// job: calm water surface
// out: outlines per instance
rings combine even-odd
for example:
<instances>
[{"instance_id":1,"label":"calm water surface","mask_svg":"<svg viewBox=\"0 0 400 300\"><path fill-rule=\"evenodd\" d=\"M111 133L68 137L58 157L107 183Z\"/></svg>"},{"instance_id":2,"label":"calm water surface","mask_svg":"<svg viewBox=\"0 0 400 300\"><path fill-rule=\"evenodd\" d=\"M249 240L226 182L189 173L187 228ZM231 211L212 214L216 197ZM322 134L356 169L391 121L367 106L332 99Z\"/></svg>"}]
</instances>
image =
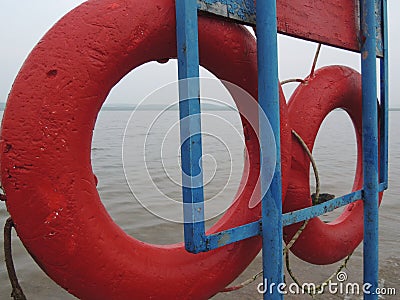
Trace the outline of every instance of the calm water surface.
<instances>
[{"instance_id":1,"label":"calm water surface","mask_svg":"<svg viewBox=\"0 0 400 300\"><path fill-rule=\"evenodd\" d=\"M125 111L101 111L96 125L92 148L93 170L99 180L98 189L103 203L114 220L129 234L136 238L150 243L167 244L182 241L182 225L171 221L181 219L180 201L181 197L179 162L180 157L177 120L178 111L170 111L165 113L156 120L148 132L148 121L153 119L154 111L138 111L133 119L129 120L131 112ZM212 116L203 122L203 131L208 132L204 137L204 158L203 156L206 206L206 216L211 219L208 223L209 227L227 207L235 195L242 173L244 157L243 139L239 119L235 112L229 111L211 112L222 118ZM350 192L355 171L356 149L352 126L345 113L341 111L334 111L326 119L318 136L314 152L321 177L322 191L338 195ZM381 283L387 286L400 288L399 274L400 254L400 233L398 229L400 209L399 201L400 185L400 112L390 112L390 150L389 189L385 194L380 212L380 251ZM14 260L21 285L29 299L75 299L50 280L32 259L14 233L13 240ZM297 273L309 279L318 280L331 272L335 267L315 267L296 261ZM360 246L353 256L349 271L355 280L360 280L362 271L361 266L362 250ZM8 299L11 291L4 264L0 268L0 299ZM218 299L260 299L253 286L241 293L214 297ZM8 216L4 203L0 203L0 223L3 224ZM251 267L248 276L254 275L254 270L261 268L259 257ZM331 219L339 212L334 212L322 218ZM4 255L1 250L0 260L4 262ZM0 240L3 244L3 236Z\"/></svg>"}]
</instances>

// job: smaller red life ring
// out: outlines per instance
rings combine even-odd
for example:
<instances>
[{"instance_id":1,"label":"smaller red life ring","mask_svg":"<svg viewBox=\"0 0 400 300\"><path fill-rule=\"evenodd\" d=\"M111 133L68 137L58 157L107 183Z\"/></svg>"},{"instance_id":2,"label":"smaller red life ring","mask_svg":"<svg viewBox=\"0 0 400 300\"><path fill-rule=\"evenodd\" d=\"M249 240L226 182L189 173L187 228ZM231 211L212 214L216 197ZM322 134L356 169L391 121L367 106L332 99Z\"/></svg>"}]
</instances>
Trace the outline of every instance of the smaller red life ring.
<instances>
[{"instance_id":1,"label":"smaller red life ring","mask_svg":"<svg viewBox=\"0 0 400 300\"><path fill-rule=\"evenodd\" d=\"M329 66L319 70L311 77L306 79L307 84L300 85L295 91L289 102L289 121L292 127L303 139L312 152L318 130L326 116L335 109L340 108L346 111L352 121L356 131L357 147L357 161L356 172L353 187L353 191L362 189L363 185L362 156L362 108L361 77L359 73L352 69L342 66ZM359 200L348 205L340 216L332 222L324 223L318 218L311 219L304 230L291 248L292 252L301 259L310 263L321 265L334 263L342 259L354 251L363 238L363 201ZM292 145L292 162L289 183L283 210L287 212L304 208L312 205L310 194L309 180L310 160L302 147L293 136ZM302 224L298 223L284 228L284 239L288 243Z\"/></svg>"}]
</instances>

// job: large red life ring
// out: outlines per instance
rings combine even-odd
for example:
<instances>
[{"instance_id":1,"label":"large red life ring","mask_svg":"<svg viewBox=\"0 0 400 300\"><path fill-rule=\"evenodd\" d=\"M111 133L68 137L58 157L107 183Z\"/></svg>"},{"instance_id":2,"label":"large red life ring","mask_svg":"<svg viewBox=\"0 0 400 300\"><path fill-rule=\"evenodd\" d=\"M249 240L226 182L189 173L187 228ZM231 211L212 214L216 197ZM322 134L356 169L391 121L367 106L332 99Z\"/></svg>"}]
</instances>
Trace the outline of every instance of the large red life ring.
<instances>
[{"instance_id":1,"label":"large red life ring","mask_svg":"<svg viewBox=\"0 0 400 300\"><path fill-rule=\"evenodd\" d=\"M173 0L142 1L92 0L84 3L64 17L51 29L34 49L19 72L9 97L3 119L1 135L1 177L7 196L7 206L22 242L43 270L55 281L72 294L83 299L206 299L217 293L236 278L255 257L261 246L259 237L249 239L212 251L195 255L186 252L182 243L162 246L145 243L128 236L110 217L102 204L97 191L91 165L91 148L92 132L98 112L111 88L132 69L144 63L176 56L175 7ZM254 39L244 27L201 16L199 20L200 63L220 78L240 86L257 97L256 43ZM247 130L246 144L249 158L244 170L249 173L242 192L220 220L209 232L215 232L258 220L260 216L260 206L250 210L248 203L258 178L259 168L259 145L253 130ZM281 91L282 176L285 184L290 165L291 140L285 100Z\"/></svg>"},{"instance_id":2,"label":"large red life ring","mask_svg":"<svg viewBox=\"0 0 400 300\"><path fill-rule=\"evenodd\" d=\"M312 152L318 130L326 116L335 109L340 108L346 111L353 123L356 132L357 148L357 161L355 177L352 191L362 189L363 184L362 157L362 111L361 78L360 74L354 70L343 66L329 66L316 71L314 75L306 79L306 83L299 86L295 91L288 104L289 114L289 120L292 127L302 138ZM332 222L324 223L318 218L311 219L304 230L291 248L292 252L302 260L315 264L330 264L338 261L353 252L363 238L363 201L359 200L346 206L342 214ZM292 162L289 183L283 210L287 212L307 207L312 205L309 182L310 160L302 147L293 136L292 153ZM302 224L298 223L284 228L284 239L288 243Z\"/></svg>"}]
</instances>

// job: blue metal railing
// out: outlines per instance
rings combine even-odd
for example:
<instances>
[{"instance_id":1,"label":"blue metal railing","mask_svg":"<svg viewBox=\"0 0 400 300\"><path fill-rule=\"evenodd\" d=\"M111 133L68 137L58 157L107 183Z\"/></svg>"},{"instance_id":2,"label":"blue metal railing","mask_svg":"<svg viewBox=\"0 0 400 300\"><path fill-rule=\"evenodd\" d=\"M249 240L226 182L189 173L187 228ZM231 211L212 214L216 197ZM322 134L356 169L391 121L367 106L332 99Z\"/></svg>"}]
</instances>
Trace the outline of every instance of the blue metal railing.
<instances>
[{"instance_id":1,"label":"blue metal railing","mask_svg":"<svg viewBox=\"0 0 400 300\"><path fill-rule=\"evenodd\" d=\"M263 278L263 282L274 283L278 284L283 282L283 272L282 243L283 239L282 216L282 200L280 132L279 90L278 69L277 25L276 0L272 1L265 1L260 5L256 5L257 45L258 75L258 99L261 112L267 116L272 128L275 137L276 151L276 164L273 179L269 187L264 184L263 180L268 172L266 162L268 153L266 149L272 146L265 143L269 140L263 134L264 127L260 122L260 159L261 195L264 195L261 205L262 209L262 236ZM265 295L270 295L272 299L279 295L276 290L276 286L272 289L266 289ZM268 189L267 193L264 189Z\"/></svg>"},{"instance_id":2,"label":"blue metal railing","mask_svg":"<svg viewBox=\"0 0 400 300\"><path fill-rule=\"evenodd\" d=\"M380 145L380 183L386 184L386 188L387 190L388 176L388 134L389 100L389 91L388 72L389 68L388 63L388 40L387 11L387 0L382 0L381 5L381 13L382 41L382 48L383 56L380 60L380 90L381 98L380 129L381 144Z\"/></svg>"},{"instance_id":3,"label":"blue metal railing","mask_svg":"<svg viewBox=\"0 0 400 300\"><path fill-rule=\"evenodd\" d=\"M187 250L196 253L198 249L205 249L204 200L203 179L201 159L202 155L201 128L200 103L199 63L198 36L197 4L196 0L176 1L176 8L177 22L178 76L180 81L179 88L179 94L180 100L179 104L180 118L181 151L182 155L182 170L183 174L182 178L184 210L184 235Z\"/></svg>"},{"instance_id":4,"label":"blue metal railing","mask_svg":"<svg viewBox=\"0 0 400 300\"><path fill-rule=\"evenodd\" d=\"M262 218L258 221L206 236L204 222L204 197L201 158L202 154L201 133L198 38L197 27L197 9L212 8L219 1L209 0L176 0L178 53L181 132L181 151L182 157L185 246L188 251L195 253L212 250L234 242L259 235L263 237L263 260L264 280L277 285L283 281L282 254L282 227L318 216L362 198L364 202L364 282L372 285L371 290L378 287L378 193L387 188L388 174L388 60L387 37L387 0L360 0L361 47L363 111L363 150L364 184L363 189L317 205L282 215L280 149L279 97L278 93L276 1L257 1L256 13L250 1L224 0L219 3L229 8L234 4L238 9L232 13L232 18L247 23L257 22L259 101L261 109L267 116L275 136L277 157L274 177L271 185L262 200ZM381 102L379 132L378 123L376 60L377 52L380 57ZM260 126L261 179L264 171L265 148L262 127ZM263 299L283 299L283 294L268 289ZM378 299L376 294L363 295L365 299ZM378 131L380 135L379 154L378 158ZM247 7L239 7L244 3ZM261 184L262 189L266 187Z\"/></svg>"},{"instance_id":5,"label":"blue metal railing","mask_svg":"<svg viewBox=\"0 0 400 300\"><path fill-rule=\"evenodd\" d=\"M364 237L363 241L364 267L364 282L371 284L371 291L378 289L378 252L379 248L378 235L378 189L379 185L378 156L378 124L377 99L376 52L375 0L362 0L360 3L360 14L361 36L362 43L361 48L361 65L362 87L362 133L363 155L363 172L364 184L363 188L364 210ZM365 294L363 299L377 299L377 295L369 294Z\"/></svg>"}]
</instances>

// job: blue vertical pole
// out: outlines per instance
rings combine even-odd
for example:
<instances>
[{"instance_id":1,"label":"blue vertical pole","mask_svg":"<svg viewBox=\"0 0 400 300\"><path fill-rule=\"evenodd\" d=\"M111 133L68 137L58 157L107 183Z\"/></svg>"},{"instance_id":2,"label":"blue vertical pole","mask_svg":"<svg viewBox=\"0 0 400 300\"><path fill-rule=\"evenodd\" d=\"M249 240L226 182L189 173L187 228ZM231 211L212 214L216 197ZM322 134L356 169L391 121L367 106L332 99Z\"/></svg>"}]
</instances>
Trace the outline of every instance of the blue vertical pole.
<instances>
[{"instance_id":1,"label":"blue vertical pole","mask_svg":"<svg viewBox=\"0 0 400 300\"><path fill-rule=\"evenodd\" d=\"M364 248L364 283L371 285L368 293L364 293L364 299L378 299L378 295L373 294L378 286L378 190L378 125L377 102L376 51L376 33L375 0L361 0L360 4L361 16L361 39L362 43L361 54L362 86L362 119L363 127L362 131L363 147L364 199L364 240L363 244Z\"/></svg>"},{"instance_id":2,"label":"blue vertical pole","mask_svg":"<svg viewBox=\"0 0 400 300\"><path fill-rule=\"evenodd\" d=\"M382 17L383 49L383 58L380 59L380 76L381 80L380 84L381 92L381 116L380 120L381 124L380 129L380 138L381 136L380 145L380 182L385 183L385 188L387 188L388 180L388 131L389 109L389 93L388 88L389 84L388 77L388 39L387 16L387 0L382 0Z\"/></svg>"},{"instance_id":3,"label":"blue vertical pole","mask_svg":"<svg viewBox=\"0 0 400 300\"><path fill-rule=\"evenodd\" d=\"M276 146L276 167L273 179L270 187L263 185L264 175L271 172L263 169L267 167L268 153L268 148L274 146L266 144L267 139L263 130L263 124L260 123L261 184L262 195L265 195L262 200L262 217L263 257L264 299L283 299L283 294L279 293L279 284L283 283L282 252L282 196L280 156L280 122L278 72L277 29L276 0L268 0L264 1L257 1L256 7L258 58L258 98L262 111L259 113L265 113L270 123L275 136ZM270 188L266 194L265 193L266 189Z\"/></svg>"},{"instance_id":4,"label":"blue vertical pole","mask_svg":"<svg viewBox=\"0 0 400 300\"><path fill-rule=\"evenodd\" d=\"M204 206L203 179L201 159L202 155L201 126L200 103L199 64L197 2L196 0L176 0L177 38L178 65L179 89L179 96L181 151L182 179L182 187L184 207L184 228L185 246L188 251L195 253L200 252L205 246Z\"/></svg>"}]
</instances>

